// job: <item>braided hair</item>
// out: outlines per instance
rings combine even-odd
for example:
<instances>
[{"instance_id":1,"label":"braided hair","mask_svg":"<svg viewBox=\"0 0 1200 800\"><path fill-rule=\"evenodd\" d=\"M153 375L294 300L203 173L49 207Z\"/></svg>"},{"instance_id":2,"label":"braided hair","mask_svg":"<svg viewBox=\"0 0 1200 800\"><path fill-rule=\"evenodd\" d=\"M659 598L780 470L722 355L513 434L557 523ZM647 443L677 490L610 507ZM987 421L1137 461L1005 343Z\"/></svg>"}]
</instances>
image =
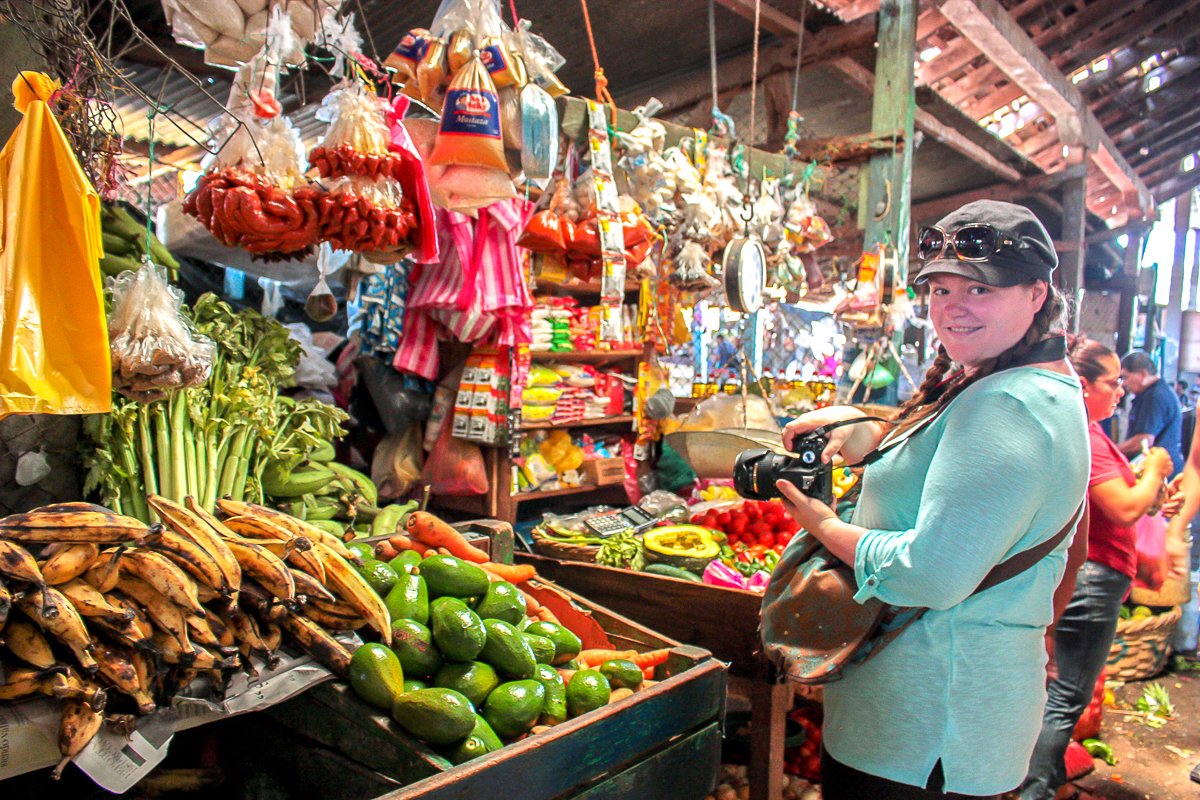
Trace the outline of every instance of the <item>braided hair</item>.
<instances>
[{"instance_id":1,"label":"braided hair","mask_svg":"<svg viewBox=\"0 0 1200 800\"><path fill-rule=\"evenodd\" d=\"M895 426L890 433L897 434L909 429L942 410L955 398L977 381L1009 366L1049 334L1054 329L1062 325L1066 310L1066 299L1052 284L1048 284L1048 292L1042 307L1036 312L1029 328L1019 341L996 357L969 374L961 367L956 368L944 346L939 346L938 354L913 397L903 404L893 419Z\"/></svg>"}]
</instances>

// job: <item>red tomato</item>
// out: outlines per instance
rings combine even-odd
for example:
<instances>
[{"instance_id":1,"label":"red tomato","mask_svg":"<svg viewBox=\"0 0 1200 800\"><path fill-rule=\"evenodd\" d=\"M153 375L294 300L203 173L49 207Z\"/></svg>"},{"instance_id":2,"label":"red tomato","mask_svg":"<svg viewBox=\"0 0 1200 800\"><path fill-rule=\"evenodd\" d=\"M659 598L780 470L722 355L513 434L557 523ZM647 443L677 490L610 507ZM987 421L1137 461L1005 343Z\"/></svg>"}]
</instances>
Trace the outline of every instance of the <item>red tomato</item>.
<instances>
[{"instance_id":1,"label":"red tomato","mask_svg":"<svg viewBox=\"0 0 1200 800\"><path fill-rule=\"evenodd\" d=\"M735 555L735 561L743 563L752 563L756 561L755 554L748 550L743 550Z\"/></svg>"},{"instance_id":2,"label":"red tomato","mask_svg":"<svg viewBox=\"0 0 1200 800\"><path fill-rule=\"evenodd\" d=\"M742 511L747 520L754 522L762 516L759 508L753 501L746 501L742 507Z\"/></svg>"},{"instance_id":3,"label":"red tomato","mask_svg":"<svg viewBox=\"0 0 1200 800\"><path fill-rule=\"evenodd\" d=\"M747 533L748 529L746 520L742 518L737 518L730 522L727 528L727 533L741 536Z\"/></svg>"},{"instance_id":4,"label":"red tomato","mask_svg":"<svg viewBox=\"0 0 1200 800\"><path fill-rule=\"evenodd\" d=\"M757 537L758 537L764 534L773 533L774 529L769 523L761 521L759 522L754 522L748 526L747 531Z\"/></svg>"},{"instance_id":5,"label":"red tomato","mask_svg":"<svg viewBox=\"0 0 1200 800\"><path fill-rule=\"evenodd\" d=\"M739 540L731 543L730 546L736 553L742 552L748 549L748 545L744 542Z\"/></svg>"},{"instance_id":6,"label":"red tomato","mask_svg":"<svg viewBox=\"0 0 1200 800\"><path fill-rule=\"evenodd\" d=\"M777 545L786 546L789 541L794 537L795 533L787 530L777 531L775 535L775 540Z\"/></svg>"},{"instance_id":7,"label":"red tomato","mask_svg":"<svg viewBox=\"0 0 1200 800\"><path fill-rule=\"evenodd\" d=\"M755 544L749 547L749 551L757 557L760 557L767 552L770 548L769 546L762 544Z\"/></svg>"},{"instance_id":8,"label":"red tomato","mask_svg":"<svg viewBox=\"0 0 1200 800\"><path fill-rule=\"evenodd\" d=\"M786 548L786 543L778 543L773 547L771 548L774 552L781 556Z\"/></svg>"},{"instance_id":9,"label":"red tomato","mask_svg":"<svg viewBox=\"0 0 1200 800\"><path fill-rule=\"evenodd\" d=\"M736 544L740 544L740 535L733 533L729 533L731 534L727 534L727 539L726 541L729 546L732 547Z\"/></svg>"},{"instance_id":10,"label":"red tomato","mask_svg":"<svg viewBox=\"0 0 1200 800\"><path fill-rule=\"evenodd\" d=\"M758 533L757 540L758 544L771 548L775 546L777 541L776 537L772 532Z\"/></svg>"},{"instance_id":11,"label":"red tomato","mask_svg":"<svg viewBox=\"0 0 1200 800\"><path fill-rule=\"evenodd\" d=\"M730 512L722 512L717 515L716 520L719 527L723 528L729 525L732 519Z\"/></svg>"}]
</instances>

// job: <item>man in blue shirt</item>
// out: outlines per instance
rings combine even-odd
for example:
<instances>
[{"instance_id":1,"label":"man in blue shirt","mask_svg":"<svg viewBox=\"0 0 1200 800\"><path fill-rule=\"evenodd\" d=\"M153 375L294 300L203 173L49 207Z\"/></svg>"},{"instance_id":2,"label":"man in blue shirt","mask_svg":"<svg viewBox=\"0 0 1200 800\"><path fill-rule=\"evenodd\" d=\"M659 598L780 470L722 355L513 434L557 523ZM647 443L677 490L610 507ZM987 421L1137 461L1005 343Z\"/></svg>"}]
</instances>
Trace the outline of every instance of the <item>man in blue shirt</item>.
<instances>
[{"instance_id":1,"label":"man in blue shirt","mask_svg":"<svg viewBox=\"0 0 1200 800\"><path fill-rule=\"evenodd\" d=\"M1174 466L1173 476L1183 468L1182 437L1182 413L1180 403L1174 391L1158 375L1157 365L1149 355L1141 351L1134 351L1123 357L1121 364L1124 387L1134 395L1129 416L1128 438L1118 445L1121 452L1131 457L1141 454L1143 443L1148 447L1157 446L1166 449L1171 456Z\"/></svg>"}]
</instances>

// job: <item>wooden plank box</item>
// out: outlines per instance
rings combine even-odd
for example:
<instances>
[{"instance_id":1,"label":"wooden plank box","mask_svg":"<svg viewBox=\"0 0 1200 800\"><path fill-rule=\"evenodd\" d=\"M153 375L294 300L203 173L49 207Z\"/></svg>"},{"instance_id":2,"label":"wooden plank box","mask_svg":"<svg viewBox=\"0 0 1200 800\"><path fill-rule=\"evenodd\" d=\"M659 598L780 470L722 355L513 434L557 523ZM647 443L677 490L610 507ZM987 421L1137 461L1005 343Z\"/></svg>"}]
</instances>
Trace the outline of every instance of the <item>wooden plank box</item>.
<instances>
[{"instance_id":1,"label":"wooden plank box","mask_svg":"<svg viewBox=\"0 0 1200 800\"><path fill-rule=\"evenodd\" d=\"M360 700L344 682L327 682L265 712L320 745L405 785L378 800L462 800L497 800L519 797L523 800L613 800L639 795L664 800L700 800L715 789L719 768L726 688L726 666L701 649L679 644L562 588L531 582L529 591L582 639L585 648L606 647L644 651L666 647L674 648L670 657L655 673L660 682L626 698L509 745L496 752L455 767L424 744L409 736L385 714Z\"/></svg>"},{"instance_id":2,"label":"wooden plank box","mask_svg":"<svg viewBox=\"0 0 1200 800\"><path fill-rule=\"evenodd\" d=\"M514 555L517 562L533 564L541 576L602 606L672 638L707 650L716 658L729 663L731 676L774 681L774 668L761 652L758 625L762 596L748 591L718 587L696 582L582 562L568 561L518 552Z\"/></svg>"}]
</instances>

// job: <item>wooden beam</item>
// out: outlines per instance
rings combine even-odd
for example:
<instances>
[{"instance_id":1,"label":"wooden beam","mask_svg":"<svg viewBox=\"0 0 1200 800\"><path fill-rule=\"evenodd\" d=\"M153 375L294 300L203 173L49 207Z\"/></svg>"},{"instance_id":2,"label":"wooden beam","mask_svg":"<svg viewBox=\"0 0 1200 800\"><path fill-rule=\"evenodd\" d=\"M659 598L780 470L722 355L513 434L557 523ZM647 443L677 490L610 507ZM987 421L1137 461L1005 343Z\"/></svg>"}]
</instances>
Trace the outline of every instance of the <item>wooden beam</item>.
<instances>
[{"instance_id":1,"label":"wooden beam","mask_svg":"<svg viewBox=\"0 0 1200 800\"><path fill-rule=\"evenodd\" d=\"M1012 103L1027 94L1022 87L1011 81L1007 81L1006 85L999 89L988 93L979 99L967 104L964 109L964 113L976 120L989 116L997 110Z\"/></svg>"},{"instance_id":2,"label":"wooden beam","mask_svg":"<svg viewBox=\"0 0 1200 800\"><path fill-rule=\"evenodd\" d=\"M916 69L915 82L918 86L928 85L944 78L965 66L982 55L978 49L970 40L960 36L956 39L938 55Z\"/></svg>"},{"instance_id":3,"label":"wooden beam","mask_svg":"<svg viewBox=\"0 0 1200 800\"><path fill-rule=\"evenodd\" d=\"M622 92L615 97L618 106L630 108L639 106L655 96L664 105L661 116L670 116L682 112L711 97L711 79L709 67L706 63L703 67L665 77ZM852 23L830 27L806 36L802 62L806 67L847 55L872 46L875 40L875 22L872 17ZM750 84L752 53L746 53L718 62L718 91L723 95L740 91ZM758 77L760 82L776 72L795 70L795 41L790 41L760 47Z\"/></svg>"},{"instance_id":4,"label":"wooden beam","mask_svg":"<svg viewBox=\"0 0 1200 800\"><path fill-rule=\"evenodd\" d=\"M1062 141L1067 145L1087 147L1097 167L1123 192L1136 192L1140 210L1149 209L1150 193L1098 123L1078 90L1049 60L1012 18L997 0L942 0L939 6L944 14L964 36L971 39L1011 80L1054 117Z\"/></svg>"},{"instance_id":5,"label":"wooden beam","mask_svg":"<svg viewBox=\"0 0 1200 800\"><path fill-rule=\"evenodd\" d=\"M1072 86L1005 10L998 0L943 0L938 7L963 36L969 39L1001 70L1054 117L1064 143L1070 145L1084 144L1083 124L1080 118L1079 103L1072 103Z\"/></svg>"},{"instance_id":6,"label":"wooden beam","mask_svg":"<svg viewBox=\"0 0 1200 800\"><path fill-rule=\"evenodd\" d=\"M760 27L785 39L797 37L802 29L799 22L766 3L760 3ZM755 0L715 0L718 4L749 20L753 20L755 15Z\"/></svg>"},{"instance_id":7,"label":"wooden beam","mask_svg":"<svg viewBox=\"0 0 1200 800\"><path fill-rule=\"evenodd\" d=\"M1193 102L1194 108L1182 113L1177 111L1170 115L1170 122L1163 122L1160 117L1159 124L1128 141L1121 144L1121 149L1136 167L1147 157L1141 155L1142 148L1146 150L1148 155L1158 152L1169 145L1169 140L1181 132L1185 133L1193 130L1200 119L1200 107Z\"/></svg>"},{"instance_id":8,"label":"wooden beam","mask_svg":"<svg viewBox=\"0 0 1200 800\"><path fill-rule=\"evenodd\" d=\"M1076 39L1070 47L1055 58L1055 64L1068 73L1112 52L1114 41L1130 42L1138 40L1148 33L1166 25L1200 5L1200 0L1158 0L1146 5L1136 13L1120 18L1119 24L1114 24L1089 36Z\"/></svg>"},{"instance_id":9,"label":"wooden beam","mask_svg":"<svg viewBox=\"0 0 1200 800\"><path fill-rule=\"evenodd\" d=\"M1086 243L1090 245L1108 241L1112 241L1124 235L1131 235L1137 233L1142 233L1150 229L1157 222L1157 218L1129 223L1115 228L1104 229L1090 233L1086 236Z\"/></svg>"},{"instance_id":10,"label":"wooden beam","mask_svg":"<svg viewBox=\"0 0 1200 800\"><path fill-rule=\"evenodd\" d=\"M1058 278L1059 287L1069 300L1068 307L1071 311L1070 330L1076 334L1079 329L1078 310L1083 299L1086 250L1084 243L1086 215L1087 174L1085 170L1080 176L1067 179L1062 184L1062 241L1067 249L1060 258L1060 274Z\"/></svg>"},{"instance_id":11,"label":"wooden beam","mask_svg":"<svg viewBox=\"0 0 1200 800\"><path fill-rule=\"evenodd\" d=\"M969 72L961 78L944 87L941 93L946 100L958 106L975 102L975 95L983 89L1005 79L1004 74L991 61L986 64Z\"/></svg>"},{"instance_id":12,"label":"wooden beam","mask_svg":"<svg viewBox=\"0 0 1200 800\"><path fill-rule=\"evenodd\" d=\"M826 0L823 4L830 8L837 16L846 22L852 22L865 16L877 13L880 7L880 0L837 0L833 3Z\"/></svg>"},{"instance_id":13,"label":"wooden beam","mask_svg":"<svg viewBox=\"0 0 1200 800\"><path fill-rule=\"evenodd\" d=\"M1200 122L1194 122L1190 126L1155 143L1146 156L1137 159L1136 168L1141 175L1151 171L1160 165L1180 160L1188 155L1197 153L1200 149Z\"/></svg>"},{"instance_id":14,"label":"wooden beam","mask_svg":"<svg viewBox=\"0 0 1200 800\"><path fill-rule=\"evenodd\" d=\"M913 210L913 220L919 223L934 221L968 202L984 199L990 199L1011 202L1057 188L1066 180L1083 176L1087 173L1086 167L1082 165L1074 165L1058 173L1038 175L1024 179L1014 184L1000 183L985 187L936 198L914 205Z\"/></svg>"},{"instance_id":15,"label":"wooden beam","mask_svg":"<svg viewBox=\"0 0 1200 800\"><path fill-rule=\"evenodd\" d=\"M1018 181L1021 176L1017 170L1001 161L981 146L972 141L958 131L943 123L927 111L918 107L915 111L914 119L917 128L938 141L953 149L1008 181ZM866 92L873 93L876 81L873 73L851 58L835 59L830 65L836 68L854 83Z\"/></svg>"},{"instance_id":16,"label":"wooden beam","mask_svg":"<svg viewBox=\"0 0 1200 800\"><path fill-rule=\"evenodd\" d=\"M1178 119L1181 114L1187 114L1193 111L1200 111L1193 94L1189 92L1185 98L1119 124L1116 120L1100 120L1106 130L1117 132L1112 136L1124 153L1136 152L1142 144L1153 139L1158 126L1171 123Z\"/></svg>"}]
</instances>

